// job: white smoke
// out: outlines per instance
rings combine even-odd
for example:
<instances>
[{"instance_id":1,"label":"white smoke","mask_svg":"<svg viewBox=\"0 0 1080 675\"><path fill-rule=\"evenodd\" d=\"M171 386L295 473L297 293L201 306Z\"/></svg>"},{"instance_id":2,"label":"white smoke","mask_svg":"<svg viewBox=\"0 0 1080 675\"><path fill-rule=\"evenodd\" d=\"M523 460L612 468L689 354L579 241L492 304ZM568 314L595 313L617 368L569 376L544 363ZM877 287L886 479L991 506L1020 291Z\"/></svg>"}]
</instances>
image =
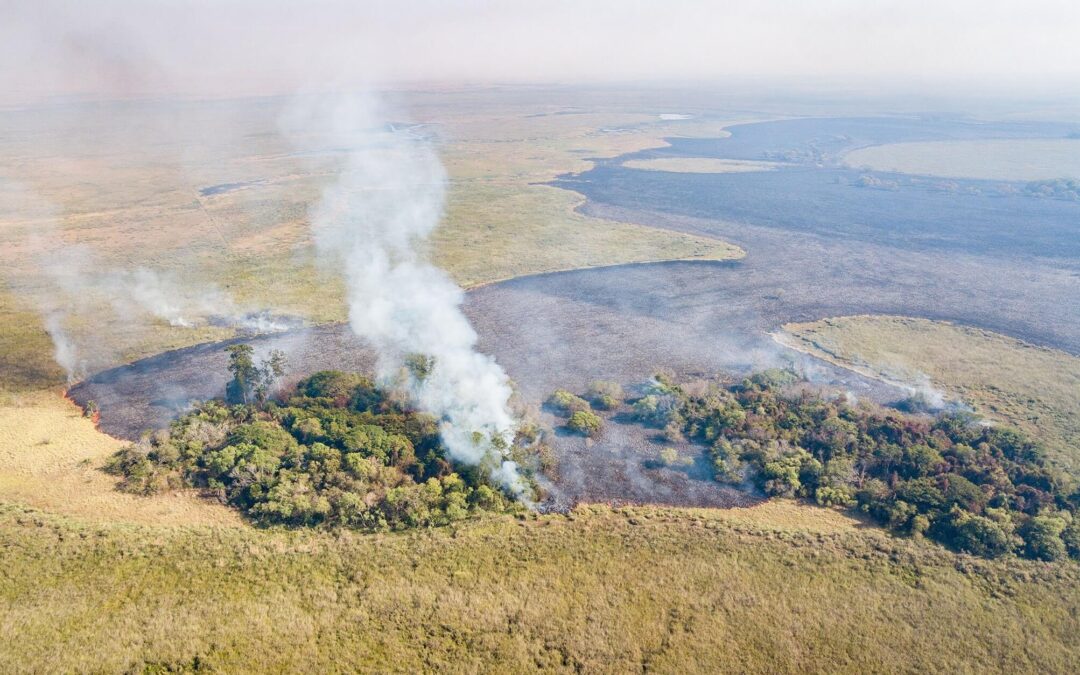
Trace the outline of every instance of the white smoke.
<instances>
[{"instance_id":1,"label":"white smoke","mask_svg":"<svg viewBox=\"0 0 1080 675\"><path fill-rule=\"evenodd\" d=\"M215 286L194 287L184 285L171 275L159 273L144 267L140 267L133 270L118 270L102 275L99 281L101 288L109 294L111 303L119 316L130 317L143 311L176 327L190 327L196 324L197 318L212 313L217 308L230 305L231 301Z\"/></svg>"},{"instance_id":2,"label":"white smoke","mask_svg":"<svg viewBox=\"0 0 1080 675\"><path fill-rule=\"evenodd\" d=\"M75 342L67 332L64 322L64 314L59 311L48 311L43 318L46 331L49 335L54 347L54 361L64 369L70 383L76 382L79 376L85 371L85 364L79 361L78 352Z\"/></svg>"},{"instance_id":3,"label":"white smoke","mask_svg":"<svg viewBox=\"0 0 1080 675\"><path fill-rule=\"evenodd\" d=\"M257 312L240 308L230 295L214 285L145 267L124 268L115 266L86 245L68 243L63 235L57 207L20 182L0 179L0 222L27 223L34 231L26 237L25 245L42 276L34 283L21 290L25 300L37 310L54 347L54 360L65 370L69 384L78 381L97 368L114 365L121 355L104 335L86 330L86 325L101 325L112 317L126 327L142 326L150 320L163 321L174 327L190 327L210 324L250 332L278 332L295 326L296 322L288 322L265 311Z\"/></svg>"},{"instance_id":4,"label":"white smoke","mask_svg":"<svg viewBox=\"0 0 1080 675\"><path fill-rule=\"evenodd\" d=\"M937 411L945 409L949 404L946 393L932 385L929 376L923 373L918 373L911 377L901 386L910 393L911 399L930 411Z\"/></svg>"},{"instance_id":5,"label":"white smoke","mask_svg":"<svg viewBox=\"0 0 1080 675\"><path fill-rule=\"evenodd\" d=\"M460 308L464 293L446 274L426 261L419 251L442 219L446 174L431 145L412 134L393 130L378 101L369 96L300 99L285 121L292 134L318 129L331 133L335 148L348 148L339 175L310 213L319 257L341 270L346 282L350 327L376 349L380 377L387 380L398 377L410 356L421 355L435 358L430 374L410 377L410 390L418 407L440 419L440 433L451 457L460 462L488 467L492 479L516 496L523 498L527 489L514 463L506 458L504 449L511 442L516 422L507 407L512 391L506 374L492 358L476 351L477 335Z\"/></svg>"}]
</instances>

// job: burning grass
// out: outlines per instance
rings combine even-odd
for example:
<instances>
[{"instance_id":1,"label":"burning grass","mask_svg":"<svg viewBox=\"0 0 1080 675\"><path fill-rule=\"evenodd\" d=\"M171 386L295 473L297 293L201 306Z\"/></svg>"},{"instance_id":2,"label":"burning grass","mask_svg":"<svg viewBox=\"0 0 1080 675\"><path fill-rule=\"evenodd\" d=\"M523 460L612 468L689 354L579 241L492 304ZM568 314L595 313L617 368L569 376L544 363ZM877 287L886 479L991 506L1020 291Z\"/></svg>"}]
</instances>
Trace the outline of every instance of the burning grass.
<instances>
[{"instance_id":1,"label":"burning grass","mask_svg":"<svg viewBox=\"0 0 1080 675\"><path fill-rule=\"evenodd\" d=\"M0 220L6 243L0 250L0 279L19 299L0 298L0 311L19 315L0 324L0 358L5 388L26 391L57 383L48 363L52 349L42 342L34 309L45 293L38 257L52 252L33 237L53 227L63 244L89 246L102 267L185 272L220 287L245 307L269 307L319 323L346 317L342 285L320 273L313 257L307 210L339 168L334 152L297 153L279 133L274 106L235 102L218 106L190 106L179 116L165 106L125 107L96 114L84 110L71 119L60 109L29 119L23 114L0 119L0 126L14 124L9 154L0 161L19 162L21 190L40 208L28 214L15 207ZM571 268L671 259L724 259L743 255L737 247L712 239L583 216L575 212L580 196L538 184L566 172L589 168L587 157L611 156L662 144L663 134L678 133L720 134L721 121L657 122L654 115L611 110L585 115L532 115L551 108L551 95L479 100L467 93L461 100L443 91L434 105L422 93L413 97L418 117L440 123L440 150L450 172L450 208L431 254L460 285L472 286L516 276ZM100 321L108 310L107 299L79 298L80 312L68 328L82 342L115 346L97 367L106 367L174 348L229 336L228 331L181 330L160 321ZM248 188L207 196L199 193L207 186L244 182Z\"/></svg>"}]
</instances>

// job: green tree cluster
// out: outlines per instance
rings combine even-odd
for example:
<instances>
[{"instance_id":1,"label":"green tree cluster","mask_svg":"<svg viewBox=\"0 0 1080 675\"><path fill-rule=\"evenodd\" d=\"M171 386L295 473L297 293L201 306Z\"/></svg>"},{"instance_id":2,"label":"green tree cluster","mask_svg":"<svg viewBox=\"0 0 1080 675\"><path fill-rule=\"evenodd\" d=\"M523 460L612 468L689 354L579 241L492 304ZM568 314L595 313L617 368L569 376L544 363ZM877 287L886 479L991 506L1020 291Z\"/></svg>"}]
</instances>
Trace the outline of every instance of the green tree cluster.
<instances>
[{"instance_id":1,"label":"green tree cluster","mask_svg":"<svg viewBox=\"0 0 1080 675\"><path fill-rule=\"evenodd\" d=\"M693 393L669 380L657 380L632 406L639 422L655 426L677 425L688 438L706 445L718 480L735 483L752 481L768 495L809 498L823 505L860 509L894 530L930 538L959 550L990 558L1010 553L1047 560L1080 555L1080 491L1075 480L1047 463L1040 447L1015 429L988 425L968 414L914 415L870 404L854 405L842 398L826 398L806 387L790 387L798 378L786 371L767 371L733 384L694 388Z\"/></svg>"},{"instance_id":2,"label":"green tree cluster","mask_svg":"<svg viewBox=\"0 0 1080 675\"><path fill-rule=\"evenodd\" d=\"M402 406L363 376L332 371L317 373L299 382L294 393L284 400L231 406L214 400L201 404L170 427L120 451L110 462L108 470L122 477L121 488L141 495L194 486L234 507L257 522L295 526L340 526L364 530L376 530L443 525L480 512L507 512L522 508L488 480L488 466L456 466L448 457L439 436L437 419ZM530 477L548 458L537 455L538 444L523 439L507 450Z\"/></svg>"}]
</instances>

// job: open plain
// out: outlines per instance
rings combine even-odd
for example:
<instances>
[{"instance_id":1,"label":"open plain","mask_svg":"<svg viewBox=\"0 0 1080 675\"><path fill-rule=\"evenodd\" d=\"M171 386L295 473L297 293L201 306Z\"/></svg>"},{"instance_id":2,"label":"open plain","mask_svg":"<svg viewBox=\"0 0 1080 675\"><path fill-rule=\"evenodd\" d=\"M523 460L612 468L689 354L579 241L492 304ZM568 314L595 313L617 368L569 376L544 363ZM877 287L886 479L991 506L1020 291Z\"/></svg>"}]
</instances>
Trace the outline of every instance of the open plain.
<instances>
[{"instance_id":1,"label":"open plain","mask_svg":"<svg viewBox=\"0 0 1080 675\"><path fill-rule=\"evenodd\" d=\"M335 147L315 133L298 141L281 138L274 100L99 110L53 110L60 120L18 113L5 118L5 158L20 180L6 182L0 338L0 515L7 573L0 582L3 661L17 671L441 669L549 671L708 670L718 662L749 672L922 670L1067 672L1076 660L1077 573L1075 563L977 559L922 539L890 535L862 518L717 482L702 447L629 422L629 405L604 414L605 430L596 440L570 434L542 403L558 387L582 393L593 379L616 380L632 394L659 369L690 379L788 366L833 393L890 404L925 385L1039 433L1038 414L1055 418L1045 435L1067 471L1076 471L1073 374L1080 342L1080 255L1075 246L1080 203L1029 190L1027 181L961 179L949 182L845 166L848 152L884 143L1066 136L1077 128L1060 122L980 124L912 116L794 117L777 106L727 106L689 96L674 108L669 94L552 92L467 90L408 94L414 133L436 143L449 175L446 214L426 253L467 290L463 307L478 336L478 346L506 369L524 406L552 431L560 472L540 515L480 516L449 527L388 534L258 527L195 491L141 497L120 493L100 468L119 447L181 414L193 400L222 395L228 380L226 346L244 342L261 355L281 348L290 361L286 384L322 368L371 371L375 355L349 331L341 279L316 264L307 210L339 168ZM111 304L116 274L66 302L68 330L87 356L79 382L66 386L44 324L57 277L42 263L66 246L79 246L97 268L159 270L177 286L229 297L229 308L181 302L184 323ZM1043 393L1004 384L1030 367L1064 375ZM806 342L828 336L830 349L786 346L772 337L786 326ZM62 393L100 407L98 428ZM956 350L977 349L981 362L956 369ZM888 315L902 319L813 323L851 315ZM238 323L253 315L276 324L272 332ZM65 139L46 136L57 125L71 130Z\"/></svg>"}]
</instances>

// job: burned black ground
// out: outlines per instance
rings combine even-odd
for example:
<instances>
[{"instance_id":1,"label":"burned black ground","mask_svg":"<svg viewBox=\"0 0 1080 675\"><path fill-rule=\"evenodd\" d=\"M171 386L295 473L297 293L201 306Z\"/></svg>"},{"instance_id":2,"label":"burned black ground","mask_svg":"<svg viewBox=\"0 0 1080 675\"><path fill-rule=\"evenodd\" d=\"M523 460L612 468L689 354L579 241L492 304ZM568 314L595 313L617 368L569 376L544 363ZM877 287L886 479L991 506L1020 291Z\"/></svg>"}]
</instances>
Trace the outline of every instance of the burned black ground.
<instances>
[{"instance_id":1,"label":"burned black ground","mask_svg":"<svg viewBox=\"0 0 1080 675\"><path fill-rule=\"evenodd\" d=\"M690 143L667 151L726 157L793 160L804 165L799 171L778 171L758 185L753 209L733 214L712 187L748 174L700 177L616 168L617 161L559 184L581 191L589 200L581 209L592 215L721 238L744 247L748 256L739 262L633 265L526 277L477 289L466 295L465 310L479 334L479 349L494 356L516 383L525 401L536 405L558 387L581 391L594 379L640 382L660 367L687 375L791 365L814 379L881 402L901 397L903 392L780 347L767 335L788 322L856 314L893 314L956 321L1080 355L1080 264L1071 248L1056 246L1054 241L1075 241L1080 223L1080 204L982 196L994 217L964 227L950 220L951 209L922 205L918 218L904 219L905 208L888 208L889 198L910 206L931 193L916 185L896 192L868 190L847 184L812 194L818 179L788 184L800 199L780 194L788 177L826 172L842 150L888 140L863 119L846 136L835 119L807 137L810 121L775 135L769 146L725 152L723 141ZM748 496L712 482L702 470L656 466L662 445L635 427L612 420L596 444L572 435L557 436L562 468L555 501L602 500L721 506L747 500ZM170 420L189 400L220 396L226 379L224 344L213 344L172 352L98 375L71 389L76 401L95 400L102 408L102 430L128 439ZM370 370L374 359L344 326L328 326L247 340L259 350L282 349L288 353L294 377L324 368ZM919 126L908 120L901 139L974 136L972 125ZM1023 127L1012 135L1037 135L1048 130ZM837 208L835 226L822 225L831 208ZM934 193L933 203L967 197ZM807 203L806 219L794 207Z\"/></svg>"}]
</instances>

